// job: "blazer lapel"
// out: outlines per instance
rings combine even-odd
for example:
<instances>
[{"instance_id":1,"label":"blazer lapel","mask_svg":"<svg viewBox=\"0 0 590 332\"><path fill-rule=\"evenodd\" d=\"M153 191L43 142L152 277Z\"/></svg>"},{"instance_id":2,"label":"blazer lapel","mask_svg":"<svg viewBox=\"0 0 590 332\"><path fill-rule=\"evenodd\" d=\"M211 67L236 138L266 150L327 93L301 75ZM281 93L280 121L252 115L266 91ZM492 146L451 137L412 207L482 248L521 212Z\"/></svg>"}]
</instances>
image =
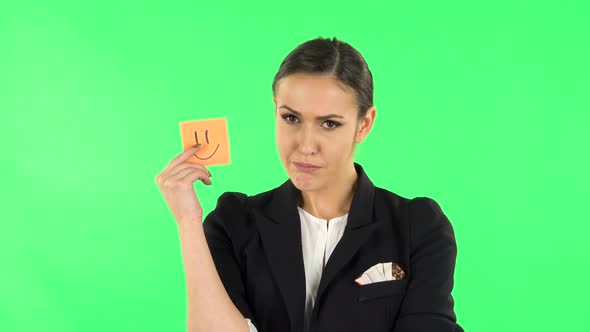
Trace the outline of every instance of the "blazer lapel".
<instances>
[{"instance_id":1,"label":"blazer lapel","mask_svg":"<svg viewBox=\"0 0 590 332\"><path fill-rule=\"evenodd\" d=\"M269 203L262 210L262 215L257 210L253 210L265 252L275 281L283 297L291 321L290 331L303 331L303 323L305 304L306 288L301 236L301 230L297 205L297 189L289 179L279 187L274 189Z\"/></svg>"},{"instance_id":2,"label":"blazer lapel","mask_svg":"<svg viewBox=\"0 0 590 332\"><path fill-rule=\"evenodd\" d=\"M297 202L299 191L289 179L274 190L269 204L264 207L261 212L255 211L256 221L273 276L284 299L291 321L291 329L295 331L303 330L306 288L302 248L300 219L297 207ZM358 175L357 184L350 208L346 226L343 235L330 256L322 273L316 299L316 303L330 283L339 272L354 255L376 227L373 210L374 186L364 171L361 165L354 163Z\"/></svg>"},{"instance_id":3,"label":"blazer lapel","mask_svg":"<svg viewBox=\"0 0 590 332\"><path fill-rule=\"evenodd\" d=\"M351 203L346 226L342 237L334 249L327 262L322 274L316 298L316 303L330 283L343 267L350 261L361 245L367 241L369 236L376 228L377 224L374 212L374 186L360 165L355 162L355 168L357 169L358 179L357 187ZM355 282L352 279L351 284Z\"/></svg>"}]
</instances>

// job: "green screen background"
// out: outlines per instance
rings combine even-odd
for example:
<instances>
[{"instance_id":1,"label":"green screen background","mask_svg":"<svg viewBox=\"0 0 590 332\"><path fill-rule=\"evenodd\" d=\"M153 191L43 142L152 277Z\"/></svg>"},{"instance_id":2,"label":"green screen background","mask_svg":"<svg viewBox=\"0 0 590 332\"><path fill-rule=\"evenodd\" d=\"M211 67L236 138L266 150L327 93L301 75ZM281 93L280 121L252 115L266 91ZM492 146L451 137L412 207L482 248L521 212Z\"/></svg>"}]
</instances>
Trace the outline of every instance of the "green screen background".
<instances>
[{"instance_id":1,"label":"green screen background","mask_svg":"<svg viewBox=\"0 0 590 332\"><path fill-rule=\"evenodd\" d=\"M588 286L588 199L590 80L589 5L584 1L305 1L291 2L95 1L24 1L0 4L0 129L2 204L0 231L0 331L184 331L186 314L184 278L177 227L155 183L155 177L181 149L179 121L227 117L232 164L209 167L214 185L194 184L207 214L225 190L255 194L276 187L287 178L276 150L271 82L283 58L300 43L318 37L338 37L362 52L374 76L375 125L354 156L375 184L405 197L427 196L436 200L454 226L458 248L454 294L458 322L468 331L546 331L583 329L587 312Z\"/></svg>"}]
</instances>

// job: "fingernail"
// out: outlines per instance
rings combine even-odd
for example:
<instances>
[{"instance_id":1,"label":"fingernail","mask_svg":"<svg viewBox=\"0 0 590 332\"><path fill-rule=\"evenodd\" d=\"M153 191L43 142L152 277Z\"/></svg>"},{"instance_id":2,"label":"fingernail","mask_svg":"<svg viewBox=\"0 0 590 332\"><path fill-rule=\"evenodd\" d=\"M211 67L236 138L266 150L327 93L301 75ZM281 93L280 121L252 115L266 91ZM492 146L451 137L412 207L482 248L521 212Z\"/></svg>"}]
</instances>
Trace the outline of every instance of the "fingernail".
<instances>
[{"instance_id":1,"label":"fingernail","mask_svg":"<svg viewBox=\"0 0 590 332\"><path fill-rule=\"evenodd\" d=\"M202 145L198 143L194 145L193 144L193 148L197 148L201 146Z\"/></svg>"}]
</instances>

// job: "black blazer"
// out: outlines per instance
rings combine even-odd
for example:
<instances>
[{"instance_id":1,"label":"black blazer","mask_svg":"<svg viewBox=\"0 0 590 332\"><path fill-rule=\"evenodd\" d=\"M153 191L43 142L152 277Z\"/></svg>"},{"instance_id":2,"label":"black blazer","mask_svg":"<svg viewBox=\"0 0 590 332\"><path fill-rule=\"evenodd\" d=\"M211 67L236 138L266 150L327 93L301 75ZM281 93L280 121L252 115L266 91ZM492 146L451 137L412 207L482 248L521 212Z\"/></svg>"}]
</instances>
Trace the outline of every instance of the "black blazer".
<instances>
[{"instance_id":1,"label":"black blazer","mask_svg":"<svg viewBox=\"0 0 590 332\"><path fill-rule=\"evenodd\" d=\"M358 163L354 163L358 176L358 180L344 233L327 262L322 274L310 323L310 332L413 332L464 331L456 322L452 294L456 249L453 227L437 203L432 198L422 197L407 199L382 188L375 187ZM297 207L298 190L289 179L277 188L252 196L237 192L225 192L218 198L216 208L205 217L203 228L217 271L231 299L243 316L250 319L260 332L302 332L304 327L305 275L303 260L300 223ZM354 280L370 267L381 262L395 262L407 273L403 279L378 282L359 286Z\"/></svg>"}]
</instances>

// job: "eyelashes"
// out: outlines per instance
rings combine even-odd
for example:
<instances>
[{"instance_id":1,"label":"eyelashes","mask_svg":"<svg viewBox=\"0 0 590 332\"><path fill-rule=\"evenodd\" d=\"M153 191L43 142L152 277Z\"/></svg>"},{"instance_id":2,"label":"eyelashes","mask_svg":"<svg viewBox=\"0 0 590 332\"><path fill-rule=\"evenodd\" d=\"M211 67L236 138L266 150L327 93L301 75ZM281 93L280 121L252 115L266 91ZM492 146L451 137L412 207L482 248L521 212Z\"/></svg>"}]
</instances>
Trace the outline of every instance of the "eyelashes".
<instances>
[{"instance_id":1,"label":"eyelashes","mask_svg":"<svg viewBox=\"0 0 590 332\"><path fill-rule=\"evenodd\" d=\"M342 125L342 124L336 121L332 120L327 120L323 123L330 123L333 125L330 127L325 127L323 128L330 129L334 129ZM286 119L290 118L297 118L297 117L291 114L285 114L280 116L291 124L294 122Z\"/></svg>"}]
</instances>

